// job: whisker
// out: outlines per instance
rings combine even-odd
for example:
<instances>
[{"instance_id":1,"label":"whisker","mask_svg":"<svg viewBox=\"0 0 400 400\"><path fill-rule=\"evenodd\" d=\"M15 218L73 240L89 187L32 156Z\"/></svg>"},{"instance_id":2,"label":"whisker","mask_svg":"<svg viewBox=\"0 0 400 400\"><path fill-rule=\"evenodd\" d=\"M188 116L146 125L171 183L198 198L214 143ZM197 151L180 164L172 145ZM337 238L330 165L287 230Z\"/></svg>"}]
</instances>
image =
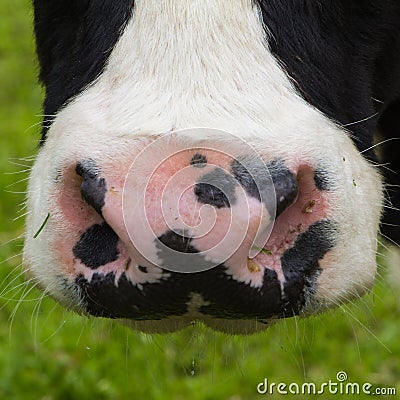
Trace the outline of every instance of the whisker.
<instances>
[{"instance_id":1,"label":"whisker","mask_svg":"<svg viewBox=\"0 0 400 400\"><path fill-rule=\"evenodd\" d=\"M31 291L35 289L35 286L30 286L28 282L25 284L25 288L21 296L21 297L15 306L13 310L10 315L9 320L10 325L9 328L9 339L11 342L11 336L12 328L15 318L16 314L18 311L21 305Z\"/></svg>"},{"instance_id":2,"label":"whisker","mask_svg":"<svg viewBox=\"0 0 400 400\"><path fill-rule=\"evenodd\" d=\"M375 117L379 115L379 113L377 112L370 116L360 120L353 122L345 124L342 125L345 127L352 126L369 120L374 118ZM365 151L367 151L366 149Z\"/></svg>"},{"instance_id":3,"label":"whisker","mask_svg":"<svg viewBox=\"0 0 400 400\"><path fill-rule=\"evenodd\" d=\"M381 232L380 231L380 235L383 237L393 245L396 247L400 247L394 240L389 237L385 235Z\"/></svg>"},{"instance_id":4,"label":"whisker","mask_svg":"<svg viewBox=\"0 0 400 400\"><path fill-rule=\"evenodd\" d=\"M385 349L388 353L392 354L392 352L376 335L363 323L361 321L346 304L342 304L340 307L344 312L349 314L353 319L355 321L368 333Z\"/></svg>"},{"instance_id":5,"label":"whisker","mask_svg":"<svg viewBox=\"0 0 400 400\"><path fill-rule=\"evenodd\" d=\"M390 142L394 140L400 140L400 138L391 138L384 140L360 152L362 154L372 149L385 143Z\"/></svg>"}]
</instances>

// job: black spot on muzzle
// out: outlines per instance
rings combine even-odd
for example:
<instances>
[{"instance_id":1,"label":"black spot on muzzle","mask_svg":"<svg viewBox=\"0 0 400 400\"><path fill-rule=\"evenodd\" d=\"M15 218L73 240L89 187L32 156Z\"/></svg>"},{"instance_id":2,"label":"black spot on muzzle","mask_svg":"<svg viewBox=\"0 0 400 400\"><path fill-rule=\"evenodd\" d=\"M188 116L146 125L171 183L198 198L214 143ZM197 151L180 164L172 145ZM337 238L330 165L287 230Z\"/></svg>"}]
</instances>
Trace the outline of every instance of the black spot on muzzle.
<instances>
[{"instance_id":1,"label":"black spot on muzzle","mask_svg":"<svg viewBox=\"0 0 400 400\"><path fill-rule=\"evenodd\" d=\"M201 154L197 153L192 157L192 158L190 162L191 165L197 168L204 168L207 164L207 157Z\"/></svg>"},{"instance_id":2,"label":"black spot on muzzle","mask_svg":"<svg viewBox=\"0 0 400 400\"><path fill-rule=\"evenodd\" d=\"M192 244L193 239L184 232L175 232L171 230L162 235L157 239L155 241L155 245L157 249L157 255L160 260L161 266L167 269L172 269L176 271L188 273L192 270L206 270L214 267L216 265L210 261L206 260L202 254L198 254L199 250ZM191 254L189 266L187 259L184 255Z\"/></svg>"},{"instance_id":3,"label":"black spot on muzzle","mask_svg":"<svg viewBox=\"0 0 400 400\"><path fill-rule=\"evenodd\" d=\"M230 207L236 203L235 190L237 183L234 177L217 167L212 171L202 176L198 183L195 185L194 192L198 201L201 203L211 205L217 208Z\"/></svg>"},{"instance_id":4,"label":"black spot on muzzle","mask_svg":"<svg viewBox=\"0 0 400 400\"><path fill-rule=\"evenodd\" d=\"M107 189L105 179L99 176L100 171L96 164L93 160L85 160L77 164L76 169L76 173L83 178L81 186L81 195L84 201L89 205L100 215L102 215L102 209L105 203L105 196Z\"/></svg>"},{"instance_id":5,"label":"black spot on muzzle","mask_svg":"<svg viewBox=\"0 0 400 400\"><path fill-rule=\"evenodd\" d=\"M191 243L192 239L183 232L178 233L170 230L163 234L157 239L168 248L177 252L184 253L198 253L198 251Z\"/></svg>"},{"instance_id":6,"label":"black spot on muzzle","mask_svg":"<svg viewBox=\"0 0 400 400\"><path fill-rule=\"evenodd\" d=\"M103 224L96 224L92 226L85 232L81 236L79 240L73 249L73 253L76 258L80 259L83 264L89 268L96 269L113 261L117 260L119 255L118 244L119 239L115 232L111 228L105 221Z\"/></svg>"},{"instance_id":7,"label":"black spot on muzzle","mask_svg":"<svg viewBox=\"0 0 400 400\"><path fill-rule=\"evenodd\" d=\"M256 198L264 203L267 209L271 212L274 201L276 205L276 218L288 207L293 203L297 196L298 192L298 187L295 175L287 168L282 160L274 160L265 165L262 160L253 158L249 159L244 158L232 161L231 168L234 176L249 196ZM275 197L272 197L272 185L275 192Z\"/></svg>"},{"instance_id":8,"label":"black spot on muzzle","mask_svg":"<svg viewBox=\"0 0 400 400\"><path fill-rule=\"evenodd\" d=\"M298 237L293 247L287 250L281 258L282 269L286 280L284 290L285 295L287 300L290 305L287 312L298 314L304 304L307 290L311 290L315 285L315 281L320 272L319 262L325 255L330 250L335 246L337 231L335 223L328 220L321 220L312 225L303 233Z\"/></svg>"}]
</instances>

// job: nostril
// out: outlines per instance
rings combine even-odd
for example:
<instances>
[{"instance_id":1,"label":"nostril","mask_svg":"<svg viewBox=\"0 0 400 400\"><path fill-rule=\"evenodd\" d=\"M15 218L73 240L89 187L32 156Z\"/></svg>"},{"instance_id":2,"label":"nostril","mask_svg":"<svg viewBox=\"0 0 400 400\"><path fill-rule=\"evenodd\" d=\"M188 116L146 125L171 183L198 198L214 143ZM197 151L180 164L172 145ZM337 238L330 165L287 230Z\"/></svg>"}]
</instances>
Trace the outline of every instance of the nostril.
<instances>
[{"instance_id":1,"label":"nostril","mask_svg":"<svg viewBox=\"0 0 400 400\"><path fill-rule=\"evenodd\" d=\"M276 218L295 201L298 195L298 185L296 177L290 170L281 163L278 165L274 165L269 169L272 178L275 191L276 199Z\"/></svg>"},{"instance_id":2,"label":"nostril","mask_svg":"<svg viewBox=\"0 0 400 400\"><path fill-rule=\"evenodd\" d=\"M296 181L292 181L289 177L284 181L278 181L275 185L275 181L274 183L275 189L277 202L276 207L276 218L284 211L292 204L293 204L297 197L298 193L298 189Z\"/></svg>"},{"instance_id":3,"label":"nostril","mask_svg":"<svg viewBox=\"0 0 400 400\"><path fill-rule=\"evenodd\" d=\"M77 174L83 178L81 185L81 193L82 199L96 211L100 215L102 215L102 209L105 203L105 195L107 191L107 187L105 179L99 176L100 172L99 168L93 160L85 160L78 163L75 170Z\"/></svg>"},{"instance_id":4,"label":"nostril","mask_svg":"<svg viewBox=\"0 0 400 400\"><path fill-rule=\"evenodd\" d=\"M285 164L283 160L277 159L265 164L259 160L249 160L234 161L231 167L235 177L243 187L249 195L265 202L268 209L273 211L268 203L275 202L275 213L277 217L294 202L298 194L298 183L295 175ZM273 185L275 193L275 199L271 198L271 184Z\"/></svg>"}]
</instances>

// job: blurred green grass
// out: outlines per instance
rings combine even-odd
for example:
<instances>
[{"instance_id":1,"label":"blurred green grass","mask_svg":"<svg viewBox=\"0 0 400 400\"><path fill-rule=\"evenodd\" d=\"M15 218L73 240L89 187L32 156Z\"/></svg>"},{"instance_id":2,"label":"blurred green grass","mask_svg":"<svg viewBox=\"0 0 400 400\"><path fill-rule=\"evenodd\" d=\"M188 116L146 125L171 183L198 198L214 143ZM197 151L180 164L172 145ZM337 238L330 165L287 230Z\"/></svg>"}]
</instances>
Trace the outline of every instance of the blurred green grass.
<instances>
[{"instance_id":1,"label":"blurred green grass","mask_svg":"<svg viewBox=\"0 0 400 400\"><path fill-rule=\"evenodd\" d=\"M313 381L320 383L336 377L337 372L346 370L350 381L362 383L368 381L377 385L394 386L400 391L399 287L391 286L386 271L382 269L373 293L354 303L338 310L304 320L294 319L281 322L264 333L248 337L231 337L212 332L200 326L191 327L180 333L166 336L152 336L134 332L112 321L88 319L65 311L49 298L24 283L20 265L22 244L23 218L18 218L27 182L14 183L27 178L27 173L15 173L26 167L13 164L9 160L25 165L30 163L25 160L12 160L32 156L36 151L40 128L34 125L40 122L42 91L36 82L37 69L31 23L32 15L29 0L2 0L0 6L0 298L0 399L44 400L59 399L225 399L237 400L263 398L256 393L257 384L267 377L270 382L294 382ZM295 398L315 398L319 396L298 396ZM325 394L318 398L332 398Z\"/></svg>"}]
</instances>

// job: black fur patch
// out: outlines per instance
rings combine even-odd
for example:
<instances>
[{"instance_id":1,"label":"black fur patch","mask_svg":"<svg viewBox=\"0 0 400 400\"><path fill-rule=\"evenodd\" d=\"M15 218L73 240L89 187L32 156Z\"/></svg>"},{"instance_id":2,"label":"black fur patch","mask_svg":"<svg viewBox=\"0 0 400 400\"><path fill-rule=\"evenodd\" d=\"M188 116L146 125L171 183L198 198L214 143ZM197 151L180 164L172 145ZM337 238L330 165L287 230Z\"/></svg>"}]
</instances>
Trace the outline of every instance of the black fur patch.
<instances>
[{"instance_id":1,"label":"black fur patch","mask_svg":"<svg viewBox=\"0 0 400 400\"><path fill-rule=\"evenodd\" d=\"M399 99L388 108L383 115L380 121L380 134L383 136L381 141L387 141L377 147L377 151L380 155L380 161L385 166L381 169L385 179L386 206L384 210L383 221L381 227L381 233L387 238L396 244L400 246L400 156L400 96Z\"/></svg>"},{"instance_id":2,"label":"black fur patch","mask_svg":"<svg viewBox=\"0 0 400 400\"><path fill-rule=\"evenodd\" d=\"M282 1L278 0L258 0L270 39L270 48L292 78L299 91L307 101L336 121L347 126L353 134L353 140L361 152L367 149L372 145L372 136L378 120L376 113L382 112L382 103L388 103L400 95L400 37L397 33L400 29L400 3L396 0L381 2L372 1L354 2L339 0L332 2L307 2L295 0ZM373 159L373 151L366 151L364 155Z\"/></svg>"},{"instance_id":3,"label":"black fur patch","mask_svg":"<svg viewBox=\"0 0 400 400\"><path fill-rule=\"evenodd\" d=\"M111 273L107 275L95 274L90 284L83 276L77 276L76 283L82 296L82 300L87 312L93 315L111 318L127 318L139 320L158 319L187 314L187 306L193 293L199 293L208 304L200 307L199 311L204 314L218 318L239 319L266 319L284 314L284 303L281 299L280 285L274 271L266 270L264 276L264 285L262 289L255 289L245 284L236 281L226 274L224 266L219 266L213 269L203 272L191 274L170 273L170 277L156 283L142 284L140 288L128 281L124 273L118 282L118 286L115 285L115 274Z\"/></svg>"},{"instance_id":4,"label":"black fur patch","mask_svg":"<svg viewBox=\"0 0 400 400\"><path fill-rule=\"evenodd\" d=\"M314 182L317 189L321 191L328 191L332 189L333 185L333 181L332 179L327 172L322 169L318 168L315 171L314 178Z\"/></svg>"},{"instance_id":5,"label":"black fur patch","mask_svg":"<svg viewBox=\"0 0 400 400\"><path fill-rule=\"evenodd\" d=\"M47 131L52 122L54 116L66 102L78 94L89 84L101 74L108 58L122 32L125 25L132 15L134 0L101 0L97 1L81 0L62 1L40 0L34 0L34 15L37 52L40 65L40 78L46 88L46 97L44 103L44 117L42 132L42 144L45 139Z\"/></svg>"},{"instance_id":6,"label":"black fur patch","mask_svg":"<svg viewBox=\"0 0 400 400\"><path fill-rule=\"evenodd\" d=\"M119 238L107 223L100 224L102 225L96 224L90 227L87 231L83 233L81 237L73 249L73 253L76 258L80 259L83 264L92 269L96 269L118 259L119 254L118 245Z\"/></svg>"},{"instance_id":7,"label":"black fur patch","mask_svg":"<svg viewBox=\"0 0 400 400\"><path fill-rule=\"evenodd\" d=\"M76 283L82 294L82 299L86 307L86 312L92 315L97 316L111 318L152 319L157 320L169 316L185 314L186 304L185 306L186 295L185 291L172 290L165 282L144 285L142 290L128 280L123 273L118 282L118 286L115 285L115 273L110 273L106 275L95 274L90 283L81 275L76 278Z\"/></svg>"}]
</instances>

